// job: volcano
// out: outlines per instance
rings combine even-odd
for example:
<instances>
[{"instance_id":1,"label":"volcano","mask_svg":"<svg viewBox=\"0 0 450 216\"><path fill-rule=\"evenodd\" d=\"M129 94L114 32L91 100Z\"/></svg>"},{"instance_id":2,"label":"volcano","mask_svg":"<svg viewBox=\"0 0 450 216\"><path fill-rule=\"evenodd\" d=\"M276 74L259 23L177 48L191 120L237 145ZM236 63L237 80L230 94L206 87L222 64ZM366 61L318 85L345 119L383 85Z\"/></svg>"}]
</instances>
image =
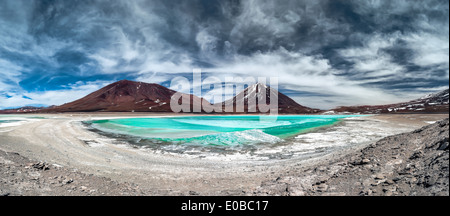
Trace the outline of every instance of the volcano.
<instances>
[{"instance_id":1,"label":"volcano","mask_svg":"<svg viewBox=\"0 0 450 216\"><path fill-rule=\"evenodd\" d=\"M160 85L126 80L122 80L111 84L82 98L78 100L48 109L42 111L47 112L125 112L172 112L170 105L171 98L177 92ZM181 94L188 97L191 99L191 108L201 101L210 104L206 101L193 95Z\"/></svg>"},{"instance_id":2,"label":"volcano","mask_svg":"<svg viewBox=\"0 0 450 216\"><path fill-rule=\"evenodd\" d=\"M244 113L263 112L267 112L267 109L278 109L278 113L289 114L311 114L320 112L321 110L310 108L299 104L289 97L266 85L258 83L247 88L243 91L238 94L233 98L226 101L222 102L223 109L225 112ZM259 106L258 103L269 105L264 108ZM278 104L271 104L271 97Z\"/></svg>"},{"instance_id":3,"label":"volcano","mask_svg":"<svg viewBox=\"0 0 450 216\"><path fill-rule=\"evenodd\" d=\"M160 85L126 80L122 80L111 84L80 99L72 102L42 110L39 112L172 112L170 105L171 99L176 93L180 94L184 97L190 98L190 103L189 108L190 112L197 110L205 111L196 106L206 105L211 106L209 102L202 98L192 95L180 93ZM278 113L293 114L309 114L321 112L320 110L314 109L300 105L290 98L274 89L262 84L256 84L249 87L231 99L221 103L223 110L227 113L256 113L261 112L262 107L257 104L266 101L266 111L262 111L263 114L271 109L278 109ZM270 98L274 99L278 104L270 104ZM243 104L243 109L236 108ZM182 104L181 97L178 102ZM249 103L249 101L255 101L255 103ZM227 109L232 105L233 109ZM183 104L183 111L186 110Z\"/></svg>"}]
</instances>

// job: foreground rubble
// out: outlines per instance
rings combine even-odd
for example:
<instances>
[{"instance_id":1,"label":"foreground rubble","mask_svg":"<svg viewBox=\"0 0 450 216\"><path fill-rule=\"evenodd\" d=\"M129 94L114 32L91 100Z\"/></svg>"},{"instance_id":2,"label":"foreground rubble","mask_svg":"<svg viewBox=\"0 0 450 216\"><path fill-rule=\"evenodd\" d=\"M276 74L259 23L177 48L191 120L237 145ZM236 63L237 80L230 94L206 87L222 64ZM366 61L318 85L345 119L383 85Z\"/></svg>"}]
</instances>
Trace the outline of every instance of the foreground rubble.
<instances>
[{"instance_id":1,"label":"foreground rubble","mask_svg":"<svg viewBox=\"0 0 450 216\"><path fill-rule=\"evenodd\" d=\"M385 138L359 151L325 163L313 168L297 171L297 175L281 176L271 181L265 182L252 193L255 195L314 195L321 196L326 195L353 196L357 195L368 196L428 196L432 195L441 196L449 196L449 118L411 132Z\"/></svg>"}]
</instances>

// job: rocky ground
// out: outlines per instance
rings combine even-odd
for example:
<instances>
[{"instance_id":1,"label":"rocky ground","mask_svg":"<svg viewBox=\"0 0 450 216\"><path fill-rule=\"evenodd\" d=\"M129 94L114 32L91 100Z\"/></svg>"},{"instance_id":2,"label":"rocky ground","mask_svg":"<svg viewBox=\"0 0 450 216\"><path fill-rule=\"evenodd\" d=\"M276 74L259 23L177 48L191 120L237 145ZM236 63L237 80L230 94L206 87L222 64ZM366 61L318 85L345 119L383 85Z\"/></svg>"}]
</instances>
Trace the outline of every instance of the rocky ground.
<instances>
[{"instance_id":1,"label":"rocky ground","mask_svg":"<svg viewBox=\"0 0 450 216\"><path fill-rule=\"evenodd\" d=\"M351 151L338 157L335 155L321 160L309 166L297 166L287 167L284 171L274 175L274 179L262 181L260 186L235 195L244 195L321 196L333 195L342 196L351 196L364 195L375 196L428 195L449 196L449 118L412 132L388 137L356 151ZM170 193L145 189L134 183L117 182L107 178L85 173L75 169L54 164L31 160L17 153L0 151L0 195L7 196L35 195L64 196L68 195L89 196L160 195L202 195L202 192Z\"/></svg>"},{"instance_id":2,"label":"rocky ground","mask_svg":"<svg viewBox=\"0 0 450 216\"><path fill-rule=\"evenodd\" d=\"M44 162L32 161L16 153L5 152L0 150L0 196L65 196L83 196L90 195L94 196L101 195L115 196L138 195L144 194L137 185L125 183L117 183L107 178L97 177L91 174L86 174L56 165L49 164Z\"/></svg>"},{"instance_id":3,"label":"rocky ground","mask_svg":"<svg viewBox=\"0 0 450 216\"><path fill-rule=\"evenodd\" d=\"M445 119L434 124L424 127L413 132L387 137L355 153L347 155L342 158L326 162L316 167L295 172L296 175L281 176L271 181L265 182L252 193L256 195L301 195L322 196L327 195L350 196L431 196L449 196L449 119Z\"/></svg>"}]
</instances>

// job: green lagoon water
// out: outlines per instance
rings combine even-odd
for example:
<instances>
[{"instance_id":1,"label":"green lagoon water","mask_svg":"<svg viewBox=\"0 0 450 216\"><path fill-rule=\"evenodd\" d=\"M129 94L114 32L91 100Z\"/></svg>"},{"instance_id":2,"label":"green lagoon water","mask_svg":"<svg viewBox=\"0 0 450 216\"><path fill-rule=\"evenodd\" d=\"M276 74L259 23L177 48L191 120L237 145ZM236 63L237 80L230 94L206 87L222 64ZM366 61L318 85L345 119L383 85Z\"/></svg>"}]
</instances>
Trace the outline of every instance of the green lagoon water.
<instances>
[{"instance_id":1,"label":"green lagoon water","mask_svg":"<svg viewBox=\"0 0 450 216\"><path fill-rule=\"evenodd\" d=\"M42 117L27 116L17 115L0 115L0 124L3 123L9 123L23 121L29 119L45 119Z\"/></svg>"},{"instance_id":2,"label":"green lagoon water","mask_svg":"<svg viewBox=\"0 0 450 216\"><path fill-rule=\"evenodd\" d=\"M7 123L16 122L19 120L0 120L0 123Z\"/></svg>"},{"instance_id":3,"label":"green lagoon water","mask_svg":"<svg viewBox=\"0 0 450 216\"><path fill-rule=\"evenodd\" d=\"M104 132L123 135L145 139L171 143L222 146L264 143L275 143L315 128L332 125L344 118L349 117L356 117L345 115L306 115L302 116L296 115L292 115L286 116L199 116L177 117L138 118L120 119L100 120L85 122L91 125L91 127Z\"/></svg>"},{"instance_id":4,"label":"green lagoon water","mask_svg":"<svg viewBox=\"0 0 450 216\"><path fill-rule=\"evenodd\" d=\"M0 126L2 126L2 124L25 121L32 119L46 119L43 117L30 116L18 115L0 115Z\"/></svg>"}]
</instances>

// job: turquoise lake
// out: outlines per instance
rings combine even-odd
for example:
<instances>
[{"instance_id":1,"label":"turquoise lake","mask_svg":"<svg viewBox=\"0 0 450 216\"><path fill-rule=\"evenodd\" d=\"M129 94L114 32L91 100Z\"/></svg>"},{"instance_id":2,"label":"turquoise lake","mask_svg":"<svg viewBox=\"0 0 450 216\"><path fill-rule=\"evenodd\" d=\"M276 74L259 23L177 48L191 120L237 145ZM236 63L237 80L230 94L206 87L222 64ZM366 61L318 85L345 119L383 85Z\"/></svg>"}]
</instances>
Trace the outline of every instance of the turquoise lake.
<instances>
[{"instance_id":1,"label":"turquoise lake","mask_svg":"<svg viewBox=\"0 0 450 216\"><path fill-rule=\"evenodd\" d=\"M9 123L23 121L27 119L46 119L43 117L28 116L16 115L0 115L0 124L3 123Z\"/></svg>"},{"instance_id":2,"label":"turquoise lake","mask_svg":"<svg viewBox=\"0 0 450 216\"><path fill-rule=\"evenodd\" d=\"M5 123L16 122L16 120L0 120L0 123Z\"/></svg>"},{"instance_id":3,"label":"turquoise lake","mask_svg":"<svg viewBox=\"0 0 450 216\"><path fill-rule=\"evenodd\" d=\"M121 119L99 120L85 122L93 128L104 132L157 141L180 144L190 144L220 146L239 145L263 143L275 143L316 128L332 125L347 117L357 117L354 115L283 115L281 116L194 116L172 117L138 118Z\"/></svg>"}]
</instances>

